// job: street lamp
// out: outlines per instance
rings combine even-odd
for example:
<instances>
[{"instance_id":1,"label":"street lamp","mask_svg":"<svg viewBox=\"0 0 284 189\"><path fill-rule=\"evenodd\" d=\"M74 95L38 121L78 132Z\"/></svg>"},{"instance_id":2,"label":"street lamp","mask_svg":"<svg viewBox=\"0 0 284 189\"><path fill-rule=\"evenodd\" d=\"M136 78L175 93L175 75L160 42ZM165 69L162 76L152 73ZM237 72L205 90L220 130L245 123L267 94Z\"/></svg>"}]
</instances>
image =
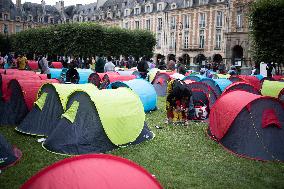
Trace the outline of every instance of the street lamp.
<instances>
[{"instance_id":1,"label":"street lamp","mask_svg":"<svg viewBox=\"0 0 284 189\"><path fill-rule=\"evenodd\" d=\"M177 25L178 36L181 36L182 34L183 26L182 22L178 22ZM177 49L177 36L175 39L175 56L176 58L176 54L177 52L176 53Z\"/></svg>"}]
</instances>

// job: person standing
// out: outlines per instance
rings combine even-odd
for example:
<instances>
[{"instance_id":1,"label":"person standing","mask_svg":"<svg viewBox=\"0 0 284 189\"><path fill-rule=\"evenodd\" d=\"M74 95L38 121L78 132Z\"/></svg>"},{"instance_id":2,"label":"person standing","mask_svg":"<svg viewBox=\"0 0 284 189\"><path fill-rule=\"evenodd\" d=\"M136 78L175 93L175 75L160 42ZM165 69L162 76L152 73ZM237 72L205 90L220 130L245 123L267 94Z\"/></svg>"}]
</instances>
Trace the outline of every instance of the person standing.
<instances>
[{"instance_id":1,"label":"person standing","mask_svg":"<svg viewBox=\"0 0 284 189\"><path fill-rule=\"evenodd\" d=\"M115 70L115 66L112 62L112 60L111 56L108 56L107 59L108 62L105 64L104 68L104 72L114 72Z\"/></svg>"},{"instance_id":2,"label":"person standing","mask_svg":"<svg viewBox=\"0 0 284 189\"><path fill-rule=\"evenodd\" d=\"M4 59L1 55L0 53L0 69L4 68Z\"/></svg>"},{"instance_id":3,"label":"person standing","mask_svg":"<svg viewBox=\"0 0 284 189\"><path fill-rule=\"evenodd\" d=\"M267 77L269 78L273 77L272 76L273 65L269 62L266 67L267 73Z\"/></svg>"},{"instance_id":4,"label":"person standing","mask_svg":"<svg viewBox=\"0 0 284 189\"><path fill-rule=\"evenodd\" d=\"M51 76L49 67L47 59L44 57L42 57L40 61L39 62L39 63L41 67L41 73L43 74L47 74L47 78L50 79L51 79Z\"/></svg>"},{"instance_id":5,"label":"person standing","mask_svg":"<svg viewBox=\"0 0 284 189\"><path fill-rule=\"evenodd\" d=\"M141 78L145 79L147 76L148 68L149 68L148 64L146 60L146 58L144 55L143 57L139 63L138 64L137 68L140 73L141 77Z\"/></svg>"},{"instance_id":6,"label":"person standing","mask_svg":"<svg viewBox=\"0 0 284 189\"><path fill-rule=\"evenodd\" d=\"M98 73L104 73L105 59L104 61L103 56L101 53L96 63L95 67L95 71Z\"/></svg>"}]
</instances>

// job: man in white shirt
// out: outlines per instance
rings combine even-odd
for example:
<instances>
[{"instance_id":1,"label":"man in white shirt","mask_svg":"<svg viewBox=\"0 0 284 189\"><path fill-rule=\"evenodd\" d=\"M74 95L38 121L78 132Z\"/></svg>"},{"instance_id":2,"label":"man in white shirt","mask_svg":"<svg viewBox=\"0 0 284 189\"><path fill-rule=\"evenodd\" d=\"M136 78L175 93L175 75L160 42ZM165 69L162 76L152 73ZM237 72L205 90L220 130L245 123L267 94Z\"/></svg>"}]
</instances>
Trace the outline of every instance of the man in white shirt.
<instances>
[{"instance_id":1,"label":"man in white shirt","mask_svg":"<svg viewBox=\"0 0 284 189\"><path fill-rule=\"evenodd\" d=\"M109 55L107 58L107 62L104 67L104 72L114 72L115 70L115 66L112 62L112 59Z\"/></svg>"}]
</instances>

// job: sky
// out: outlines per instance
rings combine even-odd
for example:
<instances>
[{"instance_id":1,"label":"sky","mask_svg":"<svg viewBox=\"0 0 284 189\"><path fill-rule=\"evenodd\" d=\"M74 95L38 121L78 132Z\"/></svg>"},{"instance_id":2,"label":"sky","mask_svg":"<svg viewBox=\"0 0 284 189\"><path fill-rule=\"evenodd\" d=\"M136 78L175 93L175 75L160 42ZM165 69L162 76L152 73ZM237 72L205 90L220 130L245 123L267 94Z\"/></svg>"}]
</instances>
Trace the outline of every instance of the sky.
<instances>
[{"instance_id":1,"label":"sky","mask_svg":"<svg viewBox=\"0 0 284 189\"><path fill-rule=\"evenodd\" d=\"M64 5L66 6L78 4L87 4L96 2L96 0L64 0ZM54 4L60 0L45 0L46 4L49 5L56 5ZM22 5L25 2L39 3L40 5L41 1L42 0L22 0ZM16 0L11 0L15 3L16 3Z\"/></svg>"}]
</instances>

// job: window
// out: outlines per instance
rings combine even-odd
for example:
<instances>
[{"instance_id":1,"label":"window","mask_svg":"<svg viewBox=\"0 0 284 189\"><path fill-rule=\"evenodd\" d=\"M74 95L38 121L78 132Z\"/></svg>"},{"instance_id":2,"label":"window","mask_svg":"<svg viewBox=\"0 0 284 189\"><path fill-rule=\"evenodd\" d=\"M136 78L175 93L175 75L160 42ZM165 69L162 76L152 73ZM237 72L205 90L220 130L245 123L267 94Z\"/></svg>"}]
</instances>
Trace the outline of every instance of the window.
<instances>
[{"instance_id":1,"label":"window","mask_svg":"<svg viewBox=\"0 0 284 189\"><path fill-rule=\"evenodd\" d=\"M125 11L125 16L129 16L130 14L130 12L127 8Z\"/></svg>"},{"instance_id":2,"label":"window","mask_svg":"<svg viewBox=\"0 0 284 189\"><path fill-rule=\"evenodd\" d=\"M127 22L125 22L124 27L125 29L129 29L129 23Z\"/></svg>"},{"instance_id":3,"label":"window","mask_svg":"<svg viewBox=\"0 0 284 189\"><path fill-rule=\"evenodd\" d=\"M4 20L8 20L8 14L4 14Z\"/></svg>"},{"instance_id":4,"label":"window","mask_svg":"<svg viewBox=\"0 0 284 189\"><path fill-rule=\"evenodd\" d=\"M199 37L199 48L202 48L203 50L205 41L204 36L204 30L200 30Z\"/></svg>"},{"instance_id":5,"label":"window","mask_svg":"<svg viewBox=\"0 0 284 189\"><path fill-rule=\"evenodd\" d=\"M170 23L170 29L173 29L171 30L176 29L176 18L174 15L172 18L171 16Z\"/></svg>"},{"instance_id":6,"label":"window","mask_svg":"<svg viewBox=\"0 0 284 189\"><path fill-rule=\"evenodd\" d=\"M32 16L29 16L28 19L28 21L33 21L33 20Z\"/></svg>"},{"instance_id":7,"label":"window","mask_svg":"<svg viewBox=\"0 0 284 189\"><path fill-rule=\"evenodd\" d=\"M183 15L183 25L185 29L189 29L190 25L190 19L189 15Z\"/></svg>"},{"instance_id":8,"label":"window","mask_svg":"<svg viewBox=\"0 0 284 189\"><path fill-rule=\"evenodd\" d=\"M171 9L176 9L176 4L174 2L171 6Z\"/></svg>"},{"instance_id":9,"label":"window","mask_svg":"<svg viewBox=\"0 0 284 189\"><path fill-rule=\"evenodd\" d=\"M199 0L199 5L204 5L208 3L208 0Z\"/></svg>"},{"instance_id":10,"label":"window","mask_svg":"<svg viewBox=\"0 0 284 189\"><path fill-rule=\"evenodd\" d=\"M205 23L206 25L205 20L205 13L200 13L199 16L199 27L201 28L205 28Z\"/></svg>"},{"instance_id":11,"label":"window","mask_svg":"<svg viewBox=\"0 0 284 189\"><path fill-rule=\"evenodd\" d=\"M146 5L146 13L150 13L151 12L151 8L149 4L147 7Z\"/></svg>"},{"instance_id":12,"label":"window","mask_svg":"<svg viewBox=\"0 0 284 189\"><path fill-rule=\"evenodd\" d=\"M52 18L50 18L50 23L53 24L54 24L54 19Z\"/></svg>"},{"instance_id":13,"label":"window","mask_svg":"<svg viewBox=\"0 0 284 189\"><path fill-rule=\"evenodd\" d=\"M170 35L170 44L169 48L171 49L175 48L176 44L175 43L175 32L171 32Z\"/></svg>"},{"instance_id":14,"label":"window","mask_svg":"<svg viewBox=\"0 0 284 189\"><path fill-rule=\"evenodd\" d=\"M135 8L134 10L134 14L137 15L141 14L140 13L140 8Z\"/></svg>"},{"instance_id":15,"label":"window","mask_svg":"<svg viewBox=\"0 0 284 189\"><path fill-rule=\"evenodd\" d=\"M183 39L184 43L184 49L188 49L189 47L189 31L185 31L184 34L184 41Z\"/></svg>"},{"instance_id":16,"label":"window","mask_svg":"<svg viewBox=\"0 0 284 189\"><path fill-rule=\"evenodd\" d=\"M161 39L162 41L161 37L161 33L158 33L157 36L157 47L158 49L161 48Z\"/></svg>"},{"instance_id":17,"label":"window","mask_svg":"<svg viewBox=\"0 0 284 189\"><path fill-rule=\"evenodd\" d=\"M163 26L162 18L158 18L158 31L161 31Z\"/></svg>"},{"instance_id":18,"label":"window","mask_svg":"<svg viewBox=\"0 0 284 189\"><path fill-rule=\"evenodd\" d=\"M15 32L18 33L21 31L21 26L17 25L15 27Z\"/></svg>"},{"instance_id":19,"label":"window","mask_svg":"<svg viewBox=\"0 0 284 189\"><path fill-rule=\"evenodd\" d=\"M216 27L222 27L223 13L221 11L217 11L216 22Z\"/></svg>"},{"instance_id":20,"label":"window","mask_svg":"<svg viewBox=\"0 0 284 189\"><path fill-rule=\"evenodd\" d=\"M237 29L241 29L243 26L243 22L242 24L243 20L242 21L243 18L242 11L238 11L237 14Z\"/></svg>"},{"instance_id":21,"label":"window","mask_svg":"<svg viewBox=\"0 0 284 189\"><path fill-rule=\"evenodd\" d=\"M5 24L3 26L3 30L4 34L8 34L9 33L8 26L9 25Z\"/></svg>"},{"instance_id":22,"label":"window","mask_svg":"<svg viewBox=\"0 0 284 189\"><path fill-rule=\"evenodd\" d=\"M112 18L111 13L112 12L108 12L107 16L108 18Z\"/></svg>"},{"instance_id":23,"label":"window","mask_svg":"<svg viewBox=\"0 0 284 189\"><path fill-rule=\"evenodd\" d=\"M18 15L16 18L16 21L20 21L20 17Z\"/></svg>"},{"instance_id":24,"label":"window","mask_svg":"<svg viewBox=\"0 0 284 189\"><path fill-rule=\"evenodd\" d=\"M147 20L146 21L146 28L147 30L151 30L151 20L149 19Z\"/></svg>"},{"instance_id":25,"label":"window","mask_svg":"<svg viewBox=\"0 0 284 189\"><path fill-rule=\"evenodd\" d=\"M216 40L215 38L216 42L215 45L215 49L221 49L221 29L216 29Z\"/></svg>"},{"instance_id":26,"label":"window","mask_svg":"<svg viewBox=\"0 0 284 189\"><path fill-rule=\"evenodd\" d=\"M158 4L158 11L162 11L163 9L163 4L159 3L161 4Z\"/></svg>"},{"instance_id":27,"label":"window","mask_svg":"<svg viewBox=\"0 0 284 189\"><path fill-rule=\"evenodd\" d=\"M140 22L139 21L135 21L135 27L136 29L140 29Z\"/></svg>"},{"instance_id":28,"label":"window","mask_svg":"<svg viewBox=\"0 0 284 189\"><path fill-rule=\"evenodd\" d=\"M184 6L185 8L190 7L192 7L193 3L193 1L191 0L185 0L184 2Z\"/></svg>"}]
</instances>

